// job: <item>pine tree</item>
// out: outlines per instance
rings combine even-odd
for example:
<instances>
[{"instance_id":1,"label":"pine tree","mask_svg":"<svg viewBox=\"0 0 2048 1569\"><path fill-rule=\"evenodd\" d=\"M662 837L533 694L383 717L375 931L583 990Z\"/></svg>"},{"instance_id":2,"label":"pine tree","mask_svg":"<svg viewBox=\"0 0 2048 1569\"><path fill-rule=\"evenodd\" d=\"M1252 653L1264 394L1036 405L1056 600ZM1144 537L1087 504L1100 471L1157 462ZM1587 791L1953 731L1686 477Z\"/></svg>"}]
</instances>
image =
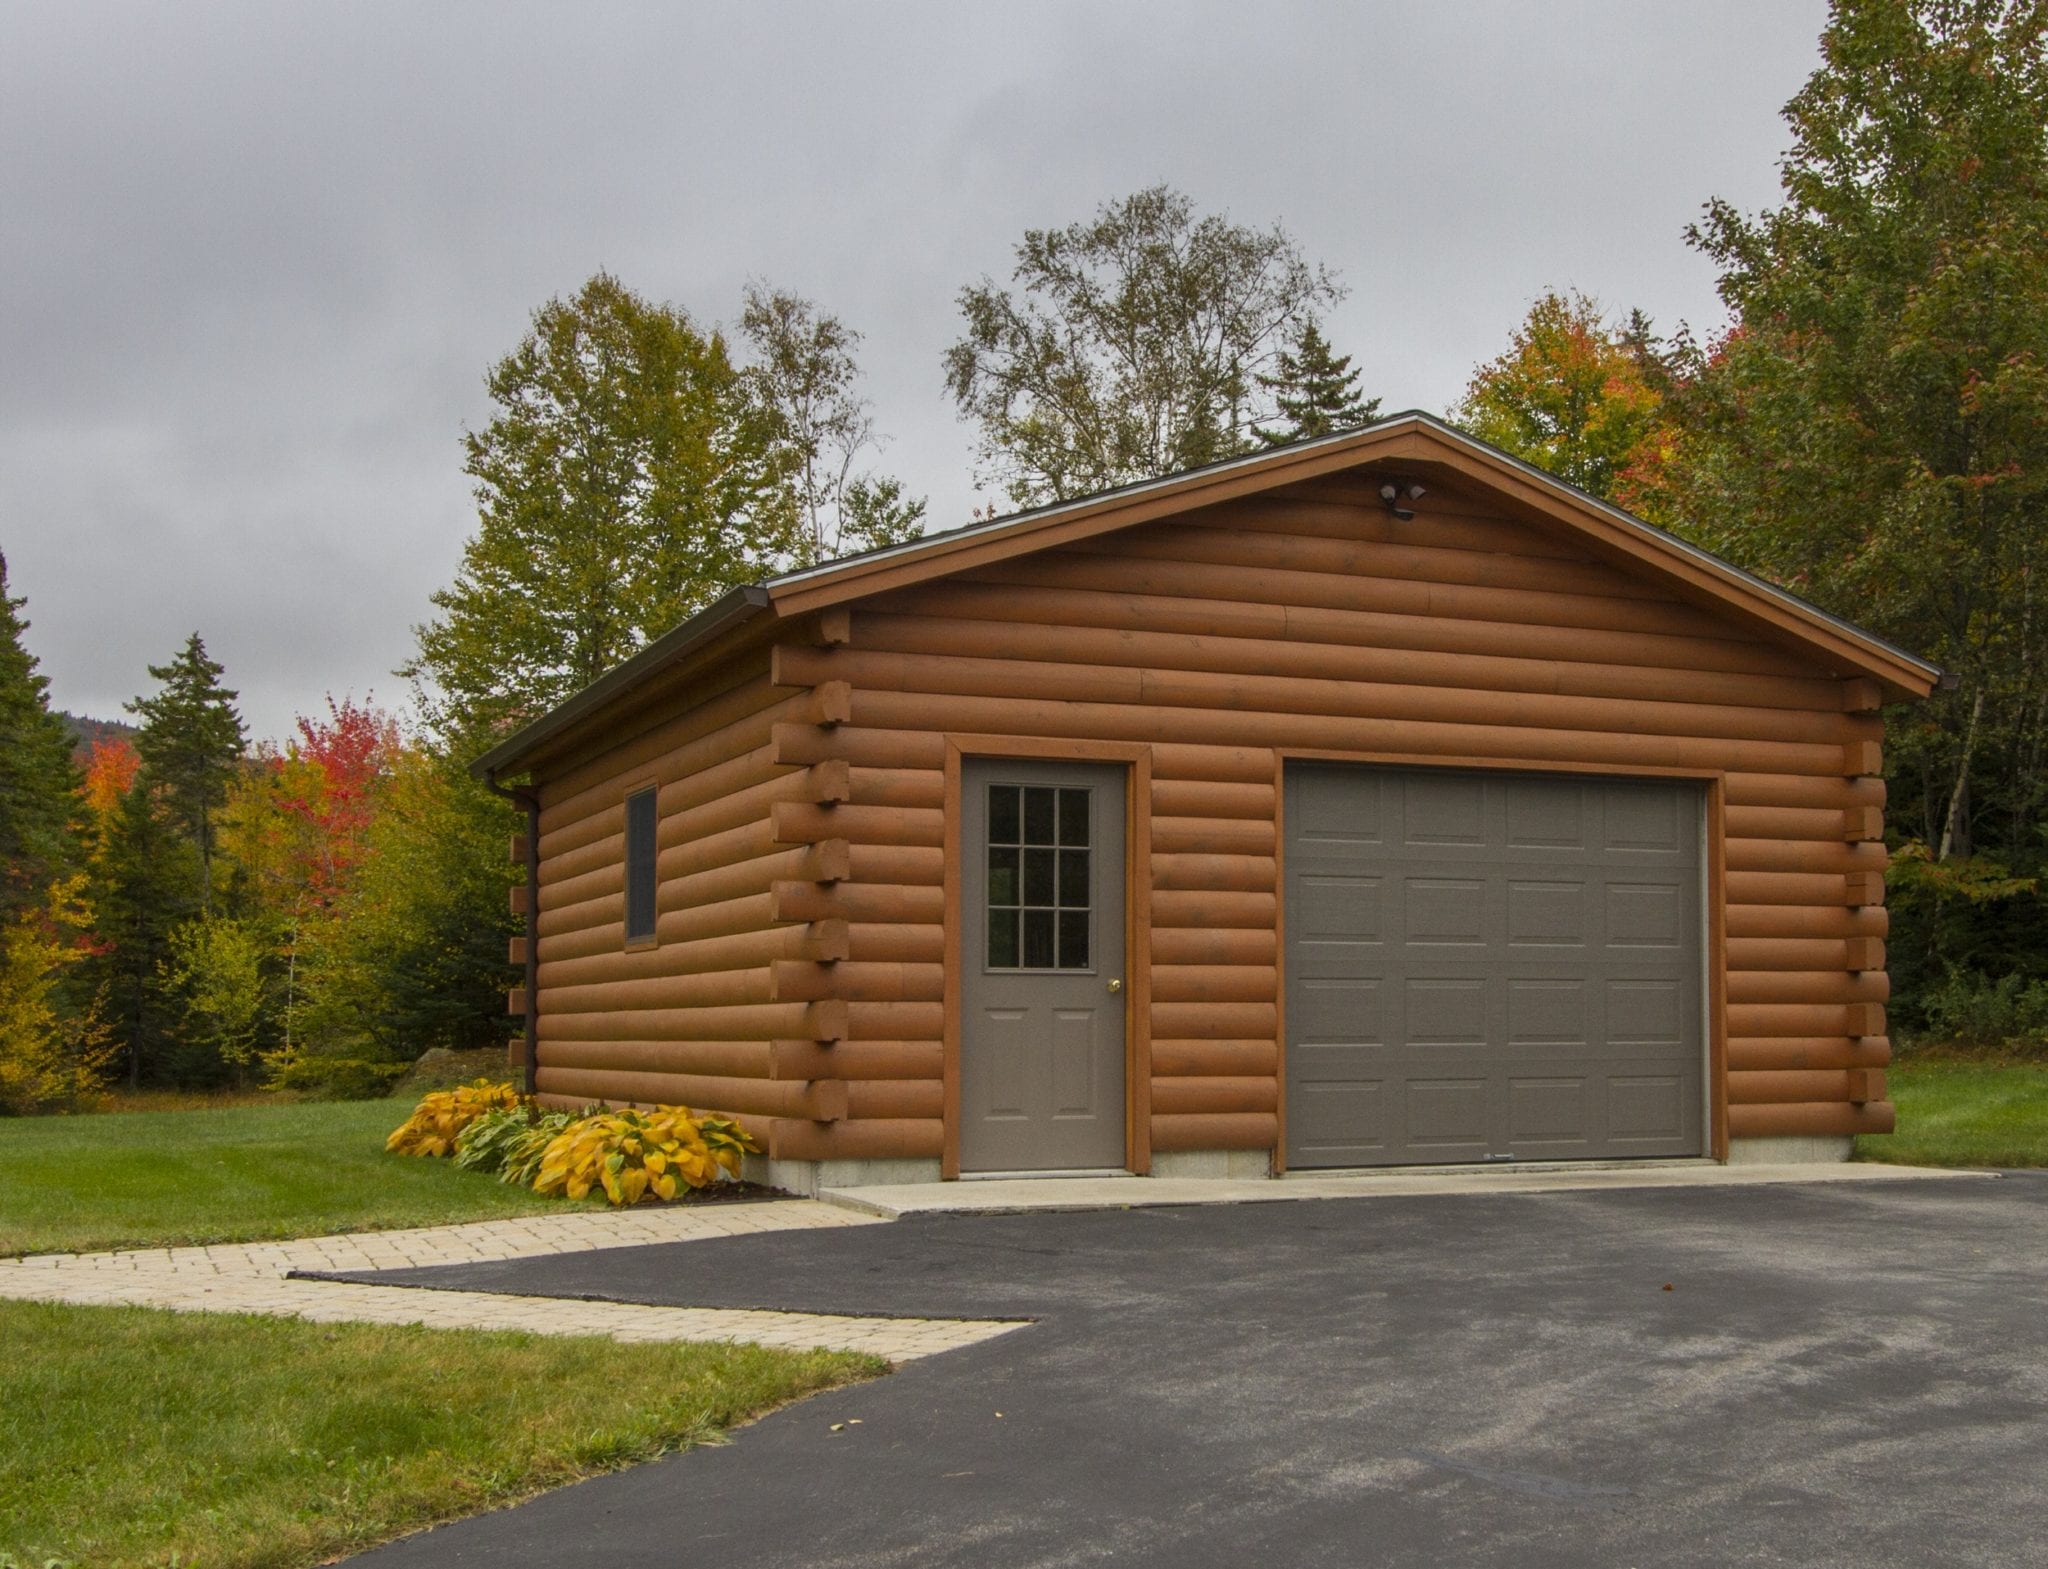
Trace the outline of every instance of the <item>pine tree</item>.
<instances>
[{"instance_id":1,"label":"pine tree","mask_svg":"<svg viewBox=\"0 0 2048 1569\"><path fill-rule=\"evenodd\" d=\"M1360 373L1351 368L1351 356L1335 356L1313 319L1303 326L1292 351L1282 351L1277 358L1275 374L1258 376L1259 384L1272 393L1279 413L1289 424L1281 429L1259 428L1255 433L1268 447L1315 438L1369 423L1378 416L1380 399L1360 397L1357 385Z\"/></svg>"},{"instance_id":2,"label":"pine tree","mask_svg":"<svg viewBox=\"0 0 2048 1569\"><path fill-rule=\"evenodd\" d=\"M79 859L77 772L67 725L49 710L47 678L37 672L38 661L25 649L22 636L29 624L18 613L26 600L8 596L5 559L0 555L0 920L44 903L53 877Z\"/></svg>"},{"instance_id":3,"label":"pine tree","mask_svg":"<svg viewBox=\"0 0 2048 1569\"><path fill-rule=\"evenodd\" d=\"M215 812L225 803L228 786L244 750L245 732L233 701L238 694L220 685L223 666L209 658L197 631L169 665L148 667L150 675L163 685L154 696L138 698L124 706L142 720L134 746L141 760L140 780L198 853L199 905L210 907Z\"/></svg>"},{"instance_id":4,"label":"pine tree","mask_svg":"<svg viewBox=\"0 0 2048 1569\"><path fill-rule=\"evenodd\" d=\"M199 912L202 877L197 849L153 790L146 775L140 775L121 801L94 861L90 901L95 913L99 950L84 968L89 988L103 999L105 1020L126 1050L130 1085L164 1074L174 1042L175 1000L161 982L160 969L172 956L170 933Z\"/></svg>"}]
</instances>

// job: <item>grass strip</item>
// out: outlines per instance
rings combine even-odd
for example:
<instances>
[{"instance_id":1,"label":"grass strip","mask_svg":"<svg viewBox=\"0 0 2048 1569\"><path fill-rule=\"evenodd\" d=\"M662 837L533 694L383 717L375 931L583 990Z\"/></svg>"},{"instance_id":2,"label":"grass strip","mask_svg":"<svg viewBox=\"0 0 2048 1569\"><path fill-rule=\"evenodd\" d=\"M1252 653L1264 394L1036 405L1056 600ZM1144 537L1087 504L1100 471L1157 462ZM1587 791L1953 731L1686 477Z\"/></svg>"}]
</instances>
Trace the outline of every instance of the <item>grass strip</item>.
<instances>
[{"instance_id":1,"label":"grass strip","mask_svg":"<svg viewBox=\"0 0 2048 1569\"><path fill-rule=\"evenodd\" d=\"M514 1333L306 1323L290 1319L0 1301L0 1563L123 1566L202 1564L212 1569L292 1569L701 1442L785 1402L883 1372L879 1359L834 1352L793 1353L748 1345L634 1343Z\"/></svg>"},{"instance_id":2,"label":"grass strip","mask_svg":"<svg viewBox=\"0 0 2048 1569\"><path fill-rule=\"evenodd\" d=\"M432 1225L540 1213L567 1213L572 1206L440 1161L388 1155L382 1142L410 1111L411 1101L379 1100L0 1120L0 1254L263 1240L346 1231Z\"/></svg>"},{"instance_id":3,"label":"grass strip","mask_svg":"<svg viewBox=\"0 0 2048 1569\"><path fill-rule=\"evenodd\" d=\"M1889 1094L1897 1106L1897 1133L1858 1138L1857 1158L1899 1164L1959 1167L2048 1167L2048 1065L2028 1063L1908 1062L1895 1063L1888 1071Z\"/></svg>"}]
</instances>

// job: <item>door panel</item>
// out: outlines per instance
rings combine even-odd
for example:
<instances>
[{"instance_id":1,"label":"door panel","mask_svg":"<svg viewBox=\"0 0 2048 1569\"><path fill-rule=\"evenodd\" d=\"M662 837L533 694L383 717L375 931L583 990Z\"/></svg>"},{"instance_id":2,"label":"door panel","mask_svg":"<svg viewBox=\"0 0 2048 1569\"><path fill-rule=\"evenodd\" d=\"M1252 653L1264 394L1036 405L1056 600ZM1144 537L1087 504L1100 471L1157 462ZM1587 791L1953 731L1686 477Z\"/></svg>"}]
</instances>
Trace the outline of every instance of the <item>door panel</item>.
<instances>
[{"instance_id":1,"label":"door panel","mask_svg":"<svg viewBox=\"0 0 2048 1569\"><path fill-rule=\"evenodd\" d=\"M1286 775L1288 1161L1294 1167L1701 1153L1704 1145L1704 1036L1701 967L1700 791L1693 784L1298 763Z\"/></svg>"},{"instance_id":2,"label":"door panel","mask_svg":"<svg viewBox=\"0 0 2048 1569\"><path fill-rule=\"evenodd\" d=\"M1114 766L977 759L962 766L962 877L961 1165L966 1172L1118 1168L1125 1164L1124 906L1126 769Z\"/></svg>"}]
</instances>

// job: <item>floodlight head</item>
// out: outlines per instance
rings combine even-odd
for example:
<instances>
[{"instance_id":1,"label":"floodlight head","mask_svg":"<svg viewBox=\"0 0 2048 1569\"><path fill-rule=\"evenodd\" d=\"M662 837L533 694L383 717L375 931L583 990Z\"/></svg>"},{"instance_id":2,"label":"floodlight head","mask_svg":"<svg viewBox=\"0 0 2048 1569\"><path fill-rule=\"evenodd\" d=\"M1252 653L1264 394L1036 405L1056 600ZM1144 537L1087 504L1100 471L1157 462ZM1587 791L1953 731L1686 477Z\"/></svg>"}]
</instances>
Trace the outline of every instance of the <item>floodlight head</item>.
<instances>
[{"instance_id":1,"label":"floodlight head","mask_svg":"<svg viewBox=\"0 0 2048 1569\"><path fill-rule=\"evenodd\" d=\"M1379 488L1380 498L1392 516L1400 520L1412 520L1416 515L1412 508L1403 504L1404 491L1409 500L1419 495L1422 487L1411 485L1404 486L1394 481L1386 481Z\"/></svg>"}]
</instances>

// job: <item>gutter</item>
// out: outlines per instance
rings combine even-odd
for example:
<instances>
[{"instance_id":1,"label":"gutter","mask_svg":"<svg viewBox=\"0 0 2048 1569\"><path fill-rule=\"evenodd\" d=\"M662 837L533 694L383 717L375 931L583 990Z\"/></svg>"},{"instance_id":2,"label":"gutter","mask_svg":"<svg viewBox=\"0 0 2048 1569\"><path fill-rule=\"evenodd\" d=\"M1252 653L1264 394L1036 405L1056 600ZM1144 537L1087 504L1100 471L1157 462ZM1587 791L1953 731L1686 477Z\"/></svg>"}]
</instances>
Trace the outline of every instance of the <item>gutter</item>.
<instances>
[{"instance_id":1,"label":"gutter","mask_svg":"<svg viewBox=\"0 0 2048 1569\"><path fill-rule=\"evenodd\" d=\"M481 780L493 794L525 806L527 821L525 840L525 932L523 946L524 967L523 1086L526 1095L534 1095L537 1085L539 890L540 874L540 800L535 787L504 787L497 782L495 772L486 770Z\"/></svg>"}]
</instances>

